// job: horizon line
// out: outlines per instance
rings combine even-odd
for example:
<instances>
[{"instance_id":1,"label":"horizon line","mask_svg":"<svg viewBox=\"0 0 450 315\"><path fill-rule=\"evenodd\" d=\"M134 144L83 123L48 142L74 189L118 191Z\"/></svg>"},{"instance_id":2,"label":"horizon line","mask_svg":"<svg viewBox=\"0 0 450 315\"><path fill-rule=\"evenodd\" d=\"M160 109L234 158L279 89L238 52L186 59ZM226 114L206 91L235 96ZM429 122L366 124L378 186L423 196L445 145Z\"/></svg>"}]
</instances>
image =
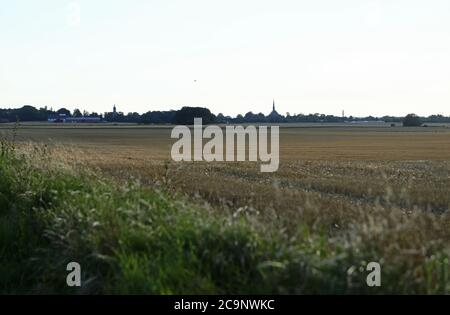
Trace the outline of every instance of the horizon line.
<instances>
[{"instance_id":1,"label":"horizon line","mask_svg":"<svg viewBox=\"0 0 450 315\"><path fill-rule=\"evenodd\" d=\"M221 114L225 117L235 118L241 115L243 118L247 114L251 113L255 115L263 115L268 118L273 111L273 109L268 115L263 112L258 112L250 111L243 113L239 113L235 115L225 114L223 112L215 113L211 111L208 106L202 105L182 105L177 109L169 109L165 110L157 109L152 109L144 112L132 111L123 111L117 110L117 112L126 116L131 113L132 114L137 113L141 115L151 112L165 112L178 111L185 107L198 108L204 108L210 110L211 113L217 116ZM102 115L115 112L113 111L104 111L102 112L85 110L80 107L66 106L63 105L56 107L45 105L44 106L40 105L25 104L23 105L17 105L17 107L6 107L0 106L0 110L18 110L28 106L32 107L38 110L41 109L45 109L56 112L62 109L66 109L72 113L78 109L82 113L86 112L89 114L94 114ZM305 112L294 113L287 115L281 114L275 111L279 116L285 117L294 117L299 115L310 116L322 115L343 118L369 118L367 117L378 118L388 117L397 118L403 118L410 114L415 114L414 112L410 112L400 115L393 115L385 114L380 116L371 114L361 116L359 115L339 115L327 113L315 112L303 113ZM425 115L416 114L417 116L422 117L439 116L446 117L450 117L450 113L446 115L442 113L433 113ZM112 108L117 107L117 104L113 104ZM73 107L73 109L69 108Z\"/></svg>"}]
</instances>

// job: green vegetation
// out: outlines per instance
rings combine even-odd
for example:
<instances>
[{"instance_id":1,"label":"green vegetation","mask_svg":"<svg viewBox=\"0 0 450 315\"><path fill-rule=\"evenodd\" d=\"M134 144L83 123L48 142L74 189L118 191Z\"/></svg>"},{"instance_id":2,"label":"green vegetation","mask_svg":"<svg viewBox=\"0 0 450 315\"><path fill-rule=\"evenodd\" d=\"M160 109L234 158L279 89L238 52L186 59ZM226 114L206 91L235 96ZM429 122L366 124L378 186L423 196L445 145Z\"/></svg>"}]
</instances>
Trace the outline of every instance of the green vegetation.
<instances>
[{"instance_id":1,"label":"green vegetation","mask_svg":"<svg viewBox=\"0 0 450 315\"><path fill-rule=\"evenodd\" d=\"M196 107L183 107L181 110L177 111L173 119L173 123L179 125L194 125L194 118L202 118L205 125L214 123L216 120L216 116L210 112L210 110L206 108Z\"/></svg>"},{"instance_id":2,"label":"green vegetation","mask_svg":"<svg viewBox=\"0 0 450 315\"><path fill-rule=\"evenodd\" d=\"M22 122L43 122L50 118L60 122L64 119L60 115L67 117L103 118L106 122L119 123L148 124L193 124L193 118L203 118L204 124L217 123L221 124L228 123L235 123L239 124L246 123L326 123L365 122L372 122L379 123L381 120L387 123L396 122L402 122L404 117L385 116L381 117L375 117L371 116L363 117L348 117L320 114L316 113L307 115L303 114L291 115L270 115L266 116L262 113L256 113L250 112L239 114L233 118L220 113L216 116L210 112L209 108L193 107L184 107L180 110L160 111L151 111L141 114L134 112L115 112L97 113L84 110L76 109L72 112L65 108L61 108L55 111L46 107L39 109L29 105L18 108L0 109L0 123L14 122L18 120ZM450 118L439 114L419 118L425 123L450 123Z\"/></svg>"},{"instance_id":3,"label":"green vegetation","mask_svg":"<svg viewBox=\"0 0 450 315\"><path fill-rule=\"evenodd\" d=\"M309 219L291 221L289 231L259 219L250 211L241 210L229 215L194 203L185 197L140 184L137 180L119 181L89 170L83 166L55 160L46 145L17 150L10 142L2 141L0 155L0 293L52 293L75 294L106 293L135 294L274 293L450 293L449 269L448 216L422 213L409 217L400 211L376 209L379 213L364 213L365 221L358 217L360 225L349 222L344 230L331 233L328 224L337 218L329 211L319 214L315 224ZM83 286L79 290L66 287L66 264L72 261L78 262L82 265ZM366 264L379 259L383 268L382 288L370 288L366 286ZM418 246L422 251L396 257L394 252L409 246ZM397 249L390 247L389 243L396 244ZM349 216L357 216L349 209Z\"/></svg>"},{"instance_id":4,"label":"green vegetation","mask_svg":"<svg viewBox=\"0 0 450 315\"><path fill-rule=\"evenodd\" d=\"M422 126L422 122L420 117L414 114L409 114L404 118L403 122L403 126L406 127L418 127Z\"/></svg>"}]
</instances>

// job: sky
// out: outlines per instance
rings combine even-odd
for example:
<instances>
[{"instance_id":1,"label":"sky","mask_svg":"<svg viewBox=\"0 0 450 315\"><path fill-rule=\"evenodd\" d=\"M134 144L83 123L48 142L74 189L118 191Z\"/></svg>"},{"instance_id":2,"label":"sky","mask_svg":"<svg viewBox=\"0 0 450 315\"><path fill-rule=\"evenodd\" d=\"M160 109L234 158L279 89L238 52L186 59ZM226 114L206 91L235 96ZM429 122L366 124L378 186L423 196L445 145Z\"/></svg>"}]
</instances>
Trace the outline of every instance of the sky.
<instances>
[{"instance_id":1,"label":"sky","mask_svg":"<svg viewBox=\"0 0 450 315\"><path fill-rule=\"evenodd\" d=\"M439 114L450 115L450 0L418 0L317 0L313 1L293 0L149 0L0 0L0 107L18 108L26 104L57 109L61 107L99 112L112 111L113 103L124 113L177 109L183 106L205 106L215 113L230 115L249 112L269 114L274 98L280 114L319 113L341 115L343 109L346 115L361 116L405 115L412 112L422 115Z\"/></svg>"}]
</instances>

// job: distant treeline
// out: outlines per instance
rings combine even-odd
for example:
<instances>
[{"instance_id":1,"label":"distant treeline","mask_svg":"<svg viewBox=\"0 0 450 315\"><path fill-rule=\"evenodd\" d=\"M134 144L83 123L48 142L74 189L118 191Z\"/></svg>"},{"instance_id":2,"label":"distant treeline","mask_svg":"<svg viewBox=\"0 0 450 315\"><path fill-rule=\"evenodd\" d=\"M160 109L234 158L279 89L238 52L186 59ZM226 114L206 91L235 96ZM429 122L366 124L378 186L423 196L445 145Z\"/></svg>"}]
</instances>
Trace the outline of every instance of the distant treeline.
<instances>
[{"instance_id":1,"label":"distant treeline","mask_svg":"<svg viewBox=\"0 0 450 315\"><path fill-rule=\"evenodd\" d=\"M256 114L249 112L244 115L239 114L235 117L225 116L222 114L215 115L211 113L209 109L200 107L184 107L180 110L162 111L151 111L141 114L135 112L126 114L119 112L110 112L102 114L95 113L83 112L77 109L72 112L64 108L55 111L47 108L37 108L28 105L18 109L0 109L0 123L13 122L19 121L24 122L37 121L46 121L50 118L59 117L85 117L100 118L105 122L126 123L155 124L192 124L195 117L202 117L204 124L217 123L301 123L309 122L318 123L360 122L367 121L371 122L380 121L394 123L402 123L405 117L395 117L391 116L375 117L371 116L365 117L355 117L351 116L347 117L319 114L318 113L305 115L301 114L292 115L288 114L284 116L274 112L267 116L261 113ZM422 123L450 123L450 118L442 115L433 115L426 117L419 117Z\"/></svg>"}]
</instances>

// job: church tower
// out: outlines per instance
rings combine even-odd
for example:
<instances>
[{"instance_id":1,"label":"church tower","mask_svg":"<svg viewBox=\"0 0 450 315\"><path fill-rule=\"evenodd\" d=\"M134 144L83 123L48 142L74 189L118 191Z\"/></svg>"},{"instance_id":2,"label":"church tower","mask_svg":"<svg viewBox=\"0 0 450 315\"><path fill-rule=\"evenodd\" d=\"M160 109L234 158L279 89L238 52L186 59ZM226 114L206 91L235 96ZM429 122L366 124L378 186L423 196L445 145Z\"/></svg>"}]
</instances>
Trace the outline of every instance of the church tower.
<instances>
[{"instance_id":1,"label":"church tower","mask_svg":"<svg viewBox=\"0 0 450 315\"><path fill-rule=\"evenodd\" d=\"M276 111L275 100L273 100L273 109L271 113L267 117L269 121L270 122L277 122L282 121L283 117Z\"/></svg>"},{"instance_id":2,"label":"church tower","mask_svg":"<svg viewBox=\"0 0 450 315\"><path fill-rule=\"evenodd\" d=\"M273 107L272 111L270 115L280 116L279 115L277 111L276 112L275 100L273 100Z\"/></svg>"}]
</instances>

